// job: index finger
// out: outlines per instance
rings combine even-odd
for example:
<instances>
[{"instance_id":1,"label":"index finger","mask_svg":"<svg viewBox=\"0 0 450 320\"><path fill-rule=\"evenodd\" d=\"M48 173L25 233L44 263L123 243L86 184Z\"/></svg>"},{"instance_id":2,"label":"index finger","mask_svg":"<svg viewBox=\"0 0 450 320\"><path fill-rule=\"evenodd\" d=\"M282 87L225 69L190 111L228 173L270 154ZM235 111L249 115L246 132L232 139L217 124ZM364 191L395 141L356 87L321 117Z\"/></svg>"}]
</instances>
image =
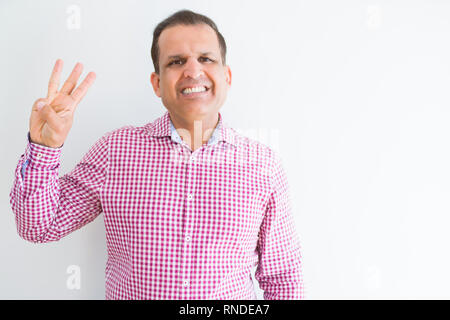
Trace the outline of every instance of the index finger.
<instances>
[{"instance_id":1,"label":"index finger","mask_svg":"<svg viewBox=\"0 0 450 320\"><path fill-rule=\"evenodd\" d=\"M49 81L48 88L48 92L47 97L48 99L56 95L58 90L60 78L61 73L63 65L63 60L59 59L58 59L55 64Z\"/></svg>"}]
</instances>

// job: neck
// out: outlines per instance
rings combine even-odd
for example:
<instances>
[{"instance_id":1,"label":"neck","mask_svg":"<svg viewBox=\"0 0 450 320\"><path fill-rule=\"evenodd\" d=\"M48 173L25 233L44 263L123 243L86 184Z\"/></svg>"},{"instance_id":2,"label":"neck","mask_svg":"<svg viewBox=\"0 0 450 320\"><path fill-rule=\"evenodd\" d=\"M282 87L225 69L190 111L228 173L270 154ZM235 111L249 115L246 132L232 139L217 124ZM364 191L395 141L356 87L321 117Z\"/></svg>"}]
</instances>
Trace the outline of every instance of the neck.
<instances>
[{"instance_id":1,"label":"neck","mask_svg":"<svg viewBox=\"0 0 450 320\"><path fill-rule=\"evenodd\" d=\"M204 144L208 142L218 123L219 119L219 113L204 117L197 117L190 119L182 118L170 113L170 118L174 126L178 133L185 143L189 146L192 151L194 151L199 148Z\"/></svg>"}]
</instances>

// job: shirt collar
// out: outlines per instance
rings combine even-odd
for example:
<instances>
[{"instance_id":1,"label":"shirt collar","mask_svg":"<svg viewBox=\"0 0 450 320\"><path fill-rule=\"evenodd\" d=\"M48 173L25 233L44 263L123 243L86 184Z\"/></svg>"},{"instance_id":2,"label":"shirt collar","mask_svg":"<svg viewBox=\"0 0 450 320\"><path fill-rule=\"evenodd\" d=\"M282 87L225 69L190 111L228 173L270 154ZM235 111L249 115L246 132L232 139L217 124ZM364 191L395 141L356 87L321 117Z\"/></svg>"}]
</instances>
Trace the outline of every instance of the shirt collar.
<instances>
[{"instance_id":1,"label":"shirt collar","mask_svg":"<svg viewBox=\"0 0 450 320\"><path fill-rule=\"evenodd\" d=\"M164 115L157 119L151 124L150 128L150 132L151 136L162 137L170 137L174 141L180 143L182 141L171 120L167 110ZM220 141L223 141L237 147L235 136L236 137L235 131L224 122L222 114L219 111L219 120L217 125L209 141L208 140L208 145L212 145L216 144Z\"/></svg>"}]
</instances>

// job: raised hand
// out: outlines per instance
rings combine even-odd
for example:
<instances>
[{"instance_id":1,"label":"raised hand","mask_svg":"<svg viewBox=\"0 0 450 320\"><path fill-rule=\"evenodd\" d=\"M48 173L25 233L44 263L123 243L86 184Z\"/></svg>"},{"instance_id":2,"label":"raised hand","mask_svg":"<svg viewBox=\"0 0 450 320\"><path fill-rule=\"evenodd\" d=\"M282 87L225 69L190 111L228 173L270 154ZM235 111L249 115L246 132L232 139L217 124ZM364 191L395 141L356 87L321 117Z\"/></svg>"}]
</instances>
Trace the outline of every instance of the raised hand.
<instances>
[{"instance_id":1,"label":"raised hand","mask_svg":"<svg viewBox=\"0 0 450 320\"><path fill-rule=\"evenodd\" d=\"M58 92L60 77L63 65L63 61L58 58L53 69L48 86L48 93L46 98L40 98L34 102L30 119L30 134L31 142L54 148L58 148L63 145L72 126L74 111L93 83L96 77L94 72L89 73L77 88L75 88L83 69L82 63L77 63L69 76L60 90Z\"/></svg>"}]
</instances>

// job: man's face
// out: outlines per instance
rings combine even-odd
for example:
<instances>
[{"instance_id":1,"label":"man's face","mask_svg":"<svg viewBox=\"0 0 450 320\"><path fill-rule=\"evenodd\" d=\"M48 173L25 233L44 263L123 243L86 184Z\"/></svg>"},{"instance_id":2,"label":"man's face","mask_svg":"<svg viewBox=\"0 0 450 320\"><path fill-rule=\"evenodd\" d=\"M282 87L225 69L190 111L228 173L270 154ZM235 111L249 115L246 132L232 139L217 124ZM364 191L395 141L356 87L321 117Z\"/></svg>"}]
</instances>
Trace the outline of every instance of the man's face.
<instances>
[{"instance_id":1,"label":"man's face","mask_svg":"<svg viewBox=\"0 0 450 320\"><path fill-rule=\"evenodd\" d=\"M190 25L191 26L179 25L165 29L161 34L159 40L159 60L160 70L159 75L152 72L151 81L156 95L161 98L163 103L170 113L189 121L206 117L216 114L225 101L228 90L231 84L231 72L229 67L223 65L218 39L213 29L206 24Z\"/></svg>"}]
</instances>

